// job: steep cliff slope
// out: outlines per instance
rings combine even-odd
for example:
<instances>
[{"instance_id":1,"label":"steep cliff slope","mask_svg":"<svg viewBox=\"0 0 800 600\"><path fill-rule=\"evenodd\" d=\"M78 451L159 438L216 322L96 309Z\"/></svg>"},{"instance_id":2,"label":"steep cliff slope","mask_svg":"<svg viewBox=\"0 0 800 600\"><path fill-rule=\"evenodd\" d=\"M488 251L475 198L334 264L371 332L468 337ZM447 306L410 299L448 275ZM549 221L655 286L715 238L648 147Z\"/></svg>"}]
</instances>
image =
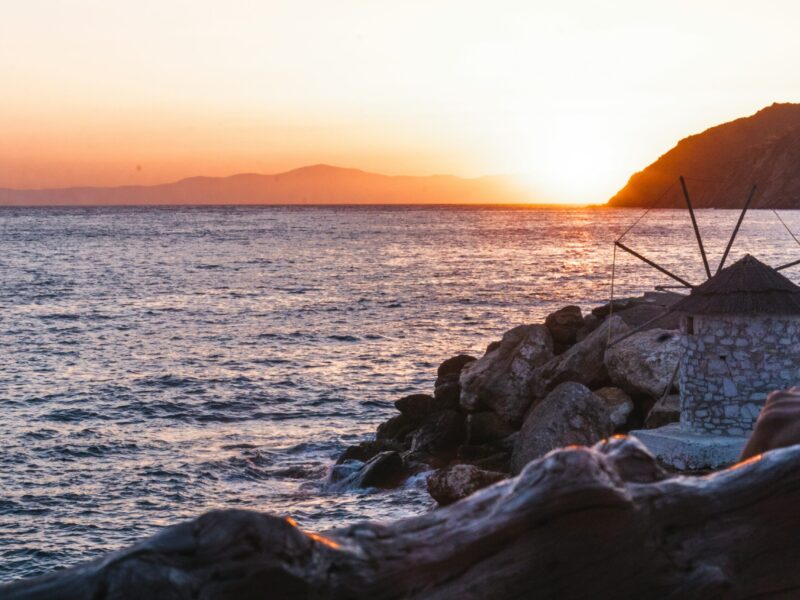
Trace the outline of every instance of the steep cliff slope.
<instances>
[{"instance_id":1,"label":"steep cliff slope","mask_svg":"<svg viewBox=\"0 0 800 600\"><path fill-rule=\"evenodd\" d=\"M683 199L678 186L665 193L681 174L686 177L693 203L700 207L737 208L742 206L752 185L758 186L753 208L800 208L800 104L776 103L752 115L713 127L703 132L686 138L648 167L632 176L625 187L608 202L612 206L648 206L655 202L658 207L683 207Z\"/></svg>"}]
</instances>

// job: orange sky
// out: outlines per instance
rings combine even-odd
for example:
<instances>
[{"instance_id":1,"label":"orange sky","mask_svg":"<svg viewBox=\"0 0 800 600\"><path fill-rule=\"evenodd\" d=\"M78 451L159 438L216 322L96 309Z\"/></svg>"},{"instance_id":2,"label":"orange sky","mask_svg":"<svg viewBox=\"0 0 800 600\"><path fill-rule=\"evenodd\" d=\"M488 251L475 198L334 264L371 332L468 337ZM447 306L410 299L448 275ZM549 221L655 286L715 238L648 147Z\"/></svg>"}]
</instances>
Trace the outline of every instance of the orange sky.
<instances>
[{"instance_id":1,"label":"orange sky","mask_svg":"<svg viewBox=\"0 0 800 600\"><path fill-rule=\"evenodd\" d=\"M24 187L158 183L196 174L226 175L238 172L277 172L308 164L327 163L393 174L451 173L466 176L518 172L528 179L543 201L602 201L684 135L780 101L800 100L800 40L795 31L800 11L797 2L665 1L571 2L431 0L402 2L367 0L260 2L201 0L114 2L95 0L27 0L6 5L0 24L0 187Z\"/></svg>"}]
</instances>

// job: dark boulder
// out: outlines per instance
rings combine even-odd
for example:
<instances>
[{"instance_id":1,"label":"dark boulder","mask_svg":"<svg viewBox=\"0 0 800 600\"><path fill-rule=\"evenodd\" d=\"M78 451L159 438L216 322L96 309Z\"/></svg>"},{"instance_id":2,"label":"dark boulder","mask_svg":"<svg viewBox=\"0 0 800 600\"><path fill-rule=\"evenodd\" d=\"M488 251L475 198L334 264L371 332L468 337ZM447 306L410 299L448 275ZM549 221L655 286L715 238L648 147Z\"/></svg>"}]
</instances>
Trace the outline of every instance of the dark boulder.
<instances>
[{"instance_id":1,"label":"dark boulder","mask_svg":"<svg viewBox=\"0 0 800 600\"><path fill-rule=\"evenodd\" d=\"M436 403L434 397L428 394L412 394L395 401L395 408L404 416L411 421L418 423L425 419L428 415L434 412Z\"/></svg>"},{"instance_id":2,"label":"dark boulder","mask_svg":"<svg viewBox=\"0 0 800 600\"><path fill-rule=\"evenodd\" d=\"M440 364L437 370L437 377L441 378L453 374L458 375L465 365L476 360L476 358L472 356L464 354L460 354L446 360Z\"/></svg>"},{"instance_id":3,"label":"dark boulder","mask_svg":"<svg viewBox=\"0 0 800 600\"><path fill-rule=\"evenodd\" d=\"M445 506L469 496L480 489L487 487L507 477L505 474L481 469L472 465L457 465L439 470L427 478L427 490L440 506Z\"/></svg>"},{"instance_id":4,"label":"dark boulder","mask_svg":"<svg viewBox=\"0 0 800 600\"><path fill-rule=\"evenodd\" d=\"M615 314L644 301L639 297L632 297L630 298L619 298L592 309L591 314L602 319L606 317L610 314Z\"/></svg>"},{"instance_id":5,"label":"dark boulder","mask_svg":"<svg viewBox=\"0 0 800 600\"><path fill-rule=\"evenodd\" d=\"M437 384L434 390L434 397L436 401L436 406L439 410L447 408L458 409L461 390L458 375L453 374L444 377L441 381L437 380Z\"/></svg>"},{"instance_id":6,"label":"dark boulder","mask_svg":"<svg viewBox=\"0 0 800 600\"><path fill-rule=\"evenodd\" d=\"M329 489L339 491L347 489L376 487L381 488L393 488L403 483L410 473L400 453L396 451L382 451L364 462L355 459L338 462L332 469L328 478Z\"/></svg>"},{"instance_id":7,"label":"dark boulder","mask_svg":"<svg viewBox=\"0 0 800 600\"><path fill-rule=\"evenodd\" d=\"M378 426L376 433L376 440L383 441L394 441L400 443L405 443L407 436L415 429L417 422L413 421L404 415L400 414L393 417Z\"/></svg>"},{"instance_id":8,"label":"dark boulder","mask_svg":"<svg viewBox=\"0 0 800 600\"><path fill-rule=\"evenodd\" d=\"M462 462L469 463L491 457L498 453L498 448L490 444L465 444L457 447L457 459Z\"/></svg>"},{"instance_id":9,"label":"dark boulder","mask_svg":"<svg viewBox=\"0 0 800 600\"><path fill-rule=\"evenodd\" d=\"M467 442L470 444L480 444L503 439L516 430L509 425L495 413L490 411L484 411L469 414L466 419L467 435Z\"/></svg>"},{"instance_id":10,"label":"dark boulder","mask_svg":"<svg viewBox=\"0 0 800 600\"><path fill-rule=\"evenodd\" d=\"M398 486L405 480L407 473L405 472L404 465L401 455L397 452L393 451L386 451L375 456L366 463L360 473L356 481L358 487L378 487L389 488Z\"/></svg>"},{"instance_id":11,"label":"dark boulder","mask_svg":"<svg viewBox=\"0 0 800 600\"><path fill-rule=\"evenodd\" d=\"M488 344L486 349L484 355L488 354L499 347L501 345L502 341L501 340L498 340L491 342Z\"/></svg>"},{"instance_id":12,"label":"dark boulder","mask_svg":"<svg viewBox=\"0 0 800 600\"><path fill-rule=\"evenodd\" d=\"M427 455L435 459L447 455L454 454L457 447L462 444L465 438L465 419L464 415L454 410L443 410L429 416L413 434L411 440L411 451L417 455L422 454Z\"/></svg>"},{"instance_id":13,"label":"dark boulder","mask_svg":"<svg viewBox=\"0 0 800 600\"><path fill-rule=\"evenodd\" d=\"M584 327L584 319L580 307L572 305L561 308L547 316L545 320L545 325L550 332L553 340L555 353L559 354L576 342L578 332Z\"/></svg>"},{"instance_id":14,"label":"dark boulder","mask_svg":"<svg viewBox=\"0 0 800 600\"><path fill-rule=\"evenodd\" d=\"M368 440L352 446L347 447L343 453L337 459L336 464L340 464L344 462L353 460L357 461L366 462L379 453L388 450L402 450L402 445L390 440Z\"/></svg>"}]
</instances>

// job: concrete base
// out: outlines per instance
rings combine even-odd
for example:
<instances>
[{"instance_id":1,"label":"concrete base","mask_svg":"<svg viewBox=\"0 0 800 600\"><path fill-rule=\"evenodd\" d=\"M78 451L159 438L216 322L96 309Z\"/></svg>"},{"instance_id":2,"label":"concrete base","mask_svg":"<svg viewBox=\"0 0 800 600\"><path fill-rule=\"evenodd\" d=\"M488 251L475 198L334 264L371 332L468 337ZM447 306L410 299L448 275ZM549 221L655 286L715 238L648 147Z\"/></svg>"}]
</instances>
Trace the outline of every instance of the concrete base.
<instances>
[{"instance_id":1,"label":"concrete base","mask_svg":"<svg viewBox=\"0 0 800 600\"><path fill-rule=\"evenodd\" d=\"M682 430L679 423L673 423L656 429L631 431L630 434L636 437L663 463L669 467L682 471L691 471L723 468L736 463L743 447L748 437L721 436L693 433Z\"/></svg>"}]
</instances>

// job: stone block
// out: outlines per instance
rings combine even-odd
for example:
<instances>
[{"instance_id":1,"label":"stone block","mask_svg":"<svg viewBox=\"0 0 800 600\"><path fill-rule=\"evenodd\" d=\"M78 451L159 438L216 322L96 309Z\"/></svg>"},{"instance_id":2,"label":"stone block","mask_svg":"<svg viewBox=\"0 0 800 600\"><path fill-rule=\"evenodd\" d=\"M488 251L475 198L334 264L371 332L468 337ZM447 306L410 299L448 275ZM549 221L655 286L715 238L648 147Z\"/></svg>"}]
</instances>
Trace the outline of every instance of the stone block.
<instances>
[{"instance_id":1,"label":"stone block","mask_svg":"<svg viewBox=\"0 0 800 600\"><path fill-rule=\"evenodd\" d=\"M681 471L696 471L710 469L717 469L728 466L736 462L746 441L746 437L696 433L683 430L679 424L671 424L656 429L631 431L631 435L636 437L665 465Z\"/></svg>"}]
</instances>

